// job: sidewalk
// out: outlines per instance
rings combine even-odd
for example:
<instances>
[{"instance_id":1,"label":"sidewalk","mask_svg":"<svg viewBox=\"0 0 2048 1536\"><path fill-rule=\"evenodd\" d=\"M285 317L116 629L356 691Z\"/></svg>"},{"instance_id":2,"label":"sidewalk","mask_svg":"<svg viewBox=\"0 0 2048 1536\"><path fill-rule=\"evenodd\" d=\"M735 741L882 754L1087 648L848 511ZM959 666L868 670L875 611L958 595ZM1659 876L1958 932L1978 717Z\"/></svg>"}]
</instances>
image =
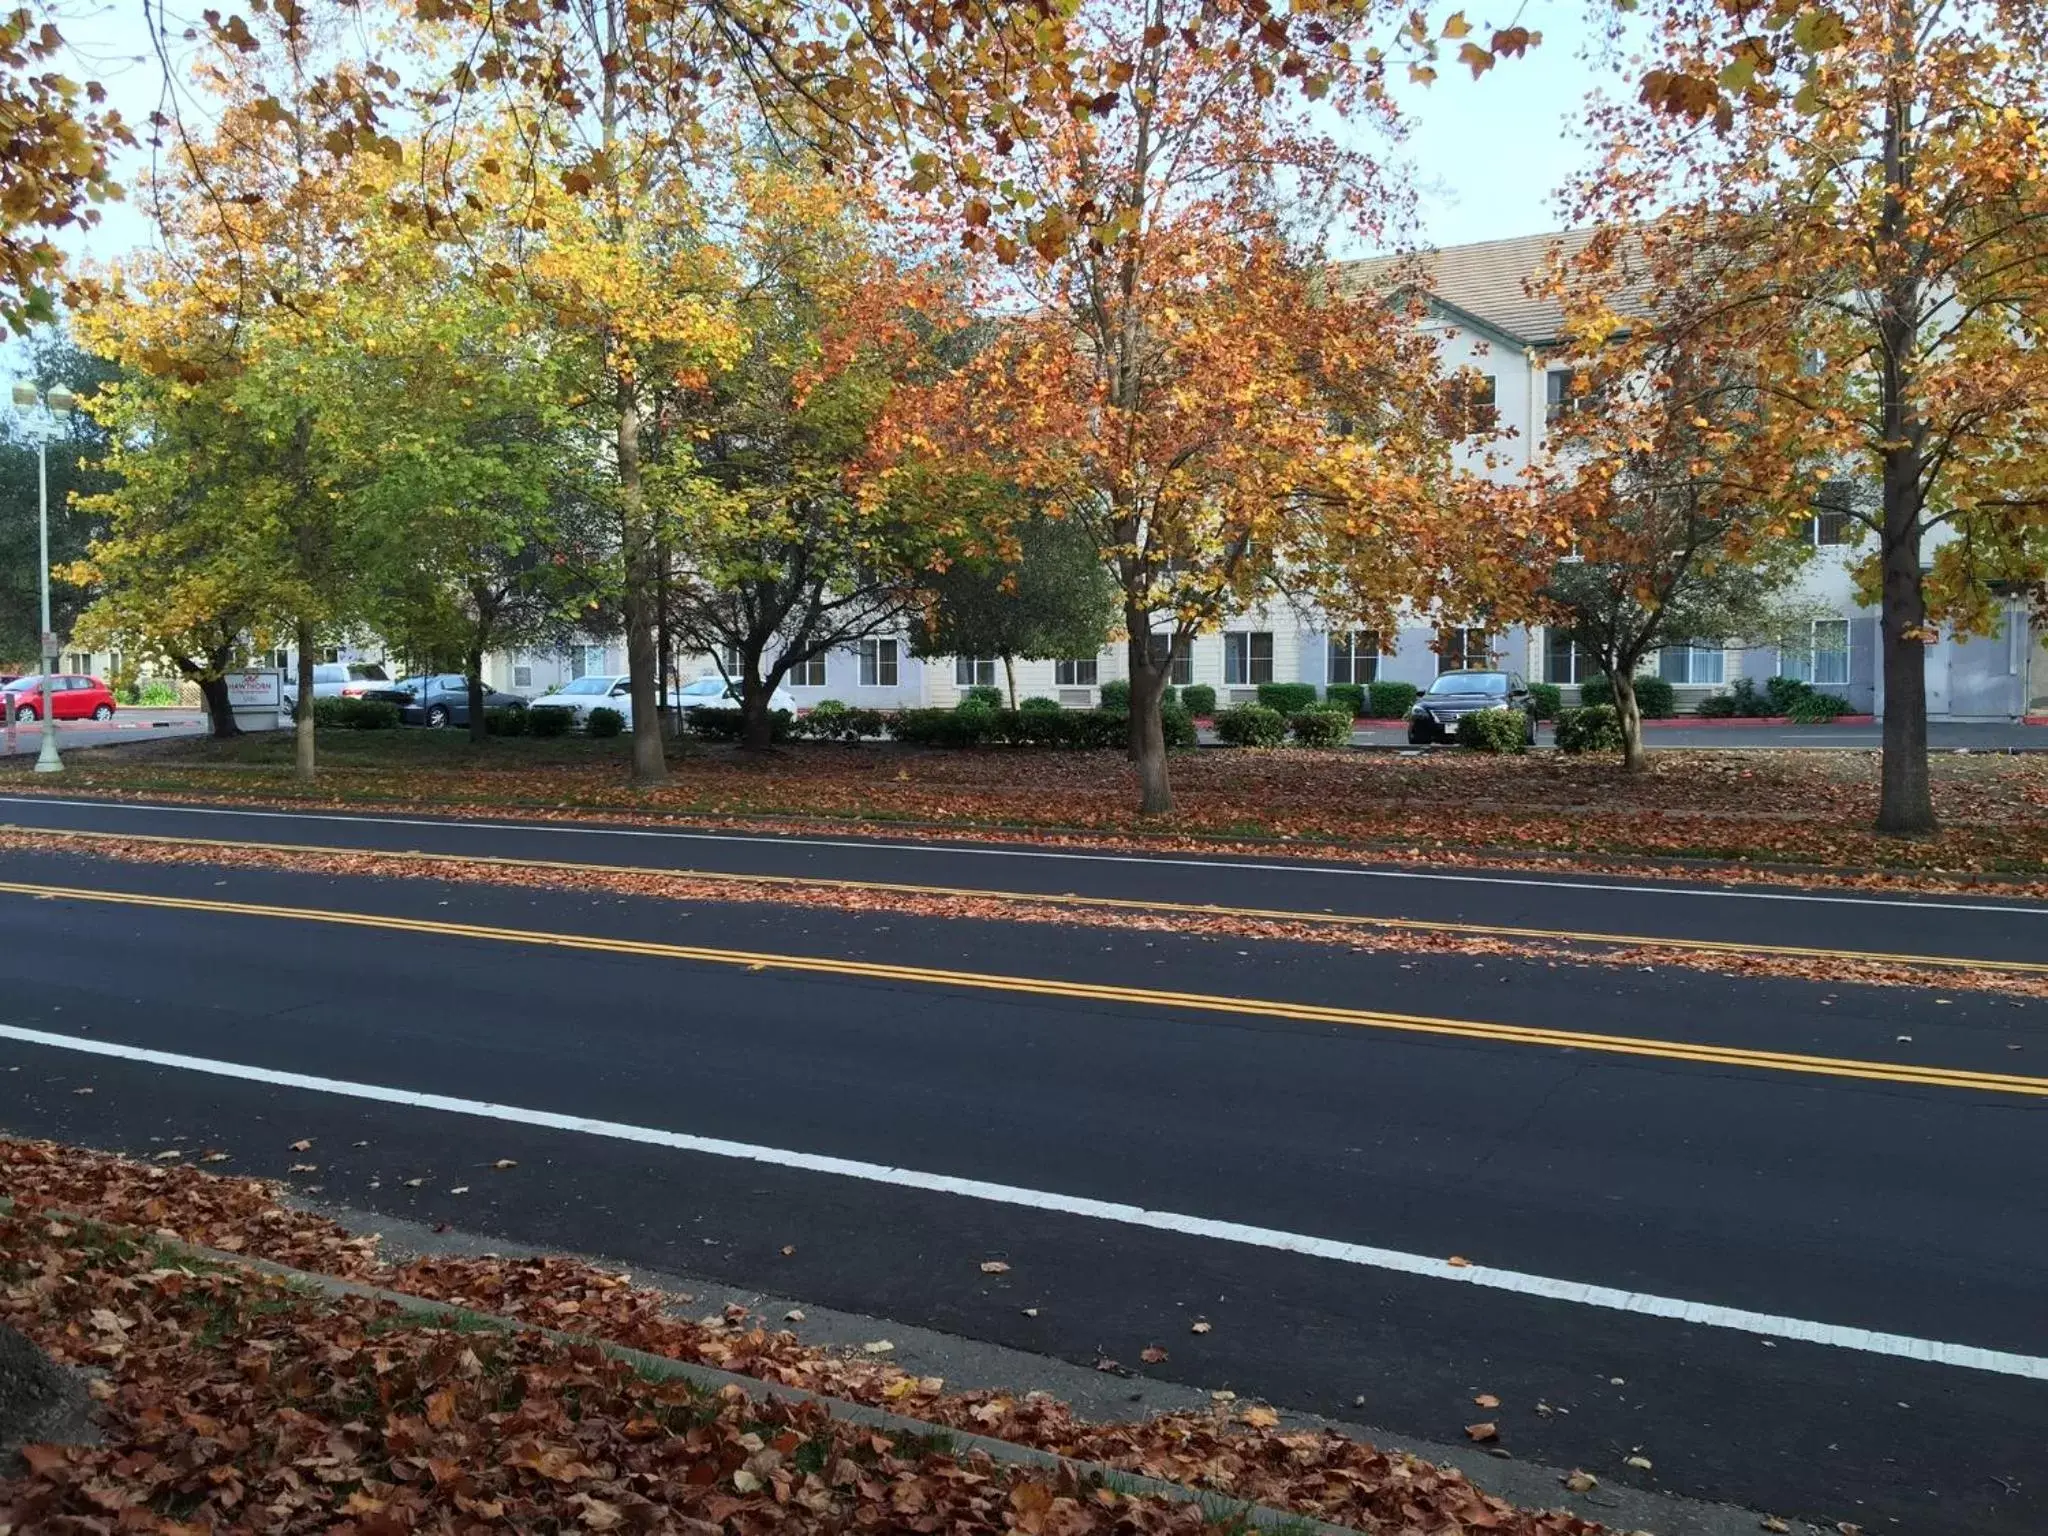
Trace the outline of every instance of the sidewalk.
<instances>
[{"instance_id":1,"label":"sidewalk","mask_svg":"<svg viewBox=\"0 0 2048 1536\"><path fill-rule=\"evenodd\" d=\"M55 723L59 752L88 747L116 745L131 741L172 739L204 734L207 725L203 711L194 709L137 707L118 710L113 720L106 722L61 720ZM42 724L28 721L16 724L12 756L35 755L40 749ZM4 726L0 726L0 758L8 755Z\"/></svg>"}]
</instances>

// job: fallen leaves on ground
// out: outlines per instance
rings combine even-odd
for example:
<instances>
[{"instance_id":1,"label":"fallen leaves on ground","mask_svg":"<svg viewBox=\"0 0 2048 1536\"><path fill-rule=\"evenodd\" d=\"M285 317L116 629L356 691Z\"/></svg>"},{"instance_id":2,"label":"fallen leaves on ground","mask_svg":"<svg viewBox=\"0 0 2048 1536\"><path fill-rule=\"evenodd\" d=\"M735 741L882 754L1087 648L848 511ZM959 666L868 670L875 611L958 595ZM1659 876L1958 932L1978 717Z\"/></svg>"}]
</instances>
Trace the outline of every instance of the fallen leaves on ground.
<instances>
[{"instance_id":1,"label":"fallen leaves on ground","mask_svg":"<svg viewBox=\"0 0 2048 1536\"><path fill-rule=\"evenodd\" d=\"M0 1138L0 1187L26 1210L52 1208L391 1289L540 1326L571 1328L579 1334L835 1397L889 1408L915 1418L1374 1531L1483 1529L1515 1536L1591 1536L1602 1528L1567 1514L1522 1512L1473 1488L1458 1472L1317 1429L1279 1429L1271 1409L1220 1402L1213 1413L1180 1413L1132 1424L1091 1424L1045 1393L945 1392L938 1378L913 1376L883 1357L806 1347L788 1331L771 1330L738 1309L697 1323L674 1314L675 1298L574 1259L435 1256L395 1264L379 1256L375 1239L351 1235L327 1218L281 1205L278 1188L262 1180L209 1174L188 1166L162 1167L56 1144ZM588 1465L617 1467L617 1445L546 1440ZM920 1511L897 1511L887 1528L930 1530ZM253 1350L272 1380L281 1379L277 1357ZM531 1468L518 1486L529 1493L546 1475ZM379 1476L377 1490L413 1485ZM1066 1529L1051 1521L1036 1528L1042 1536ZM1112 1528L1080 1523L1077 1532Z\"/></svg>"},{"instance_id":2,"label":"fallen leaves on ground","mask_svg":"<svg viewBox=\"0 0 2048 1536\"><path fill-rule=\"evenodd\" d=\"M1178 756L1173 764L1178 810L1170 819L1138 816L1132 767L1117 754L1030 751L924 751L876 745L853 748L798 744L769 755L710 748L677 760L671 782L653 791L628 787L616 757L586 752L561 759L531 743L499 742L479 753L450 750L402 733L387 741L339 743L312 789L294 782L284 743L181 741L74 760L61 792L111 792L235 802L432 809L496 817L640 817L787 818L877 824L896 837L928 828L1011 837L1141 835L1148 847L1171 846L1173 838L1241 837L1350 846L1354 856L1434 862L1450 851L1487 850L1489 859L1550 855L1696 858L1883 871L1920 880L2007 873L2048 882L2048 757L1936 753L1929 768L1943 832L1921 840L1876 835L1879 754L1874 751L1653 751L1647 772L1628 774L1614 761L1549 753L1501 758L1465 753L1202 751ZM12 781L19 792L58 793L23 772Z\"/></svg>"}]
</instances>

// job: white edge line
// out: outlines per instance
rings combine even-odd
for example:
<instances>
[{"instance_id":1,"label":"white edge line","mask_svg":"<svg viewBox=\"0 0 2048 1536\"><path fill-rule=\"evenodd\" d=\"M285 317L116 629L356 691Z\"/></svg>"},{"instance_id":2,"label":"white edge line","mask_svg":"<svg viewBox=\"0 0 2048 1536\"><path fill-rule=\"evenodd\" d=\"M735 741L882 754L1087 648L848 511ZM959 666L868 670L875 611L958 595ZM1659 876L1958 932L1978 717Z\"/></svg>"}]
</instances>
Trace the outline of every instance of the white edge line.
<instances>
[{"instance_id":1,"label":"white edge line","mask_svg":"<svg viewBox=\"0 0 2048 1536\"><path fill-rule=\"evenodd\" d=\"M266 1068L0 1024L0 1039L293 1089L600 1137L1161 1231L1540 1298L1730 1330L2037 1380L2048 1380L2048 1358L1798 1319L1477 1265L1453 1266L1441 1258L1121 1203L592 1118Z\"/></svg>"},{"instance_id":2,"label":"white edge line","mask_svg":"<svg viewBox=\"0 0 2048 1536\"><path fill-rule=\"evenodd\" d=\"M2048 918L2048 906L2013 903L1936 902L1912 897L1887 898L1671 885L1636 885L1594 881L1492 876L1247 859L1203 859L945 843L897 842L858 838L807 838L765 834L699 832L660 828L624 828L541 821L495 821L465 818L419 818L143 802L0 795L0 803L416 828L456 829L713 842L942 854L1304 874L1600 892L1875 907L1896 910L1953 911Z\"/></svg>"}]
</instances>

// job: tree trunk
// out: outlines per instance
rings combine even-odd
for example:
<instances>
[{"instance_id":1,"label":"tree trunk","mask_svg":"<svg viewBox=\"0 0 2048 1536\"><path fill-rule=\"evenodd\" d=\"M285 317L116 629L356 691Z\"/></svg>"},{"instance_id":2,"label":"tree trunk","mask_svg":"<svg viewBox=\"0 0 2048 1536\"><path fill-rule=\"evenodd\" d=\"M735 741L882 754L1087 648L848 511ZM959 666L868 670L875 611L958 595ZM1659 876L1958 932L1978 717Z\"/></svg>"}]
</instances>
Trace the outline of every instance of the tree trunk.
<instances>
[{"instance_id":1,"label":"tree trunk","mask_svg":"<svg viewBox=\"0 0 2048 1536\"><path fill-rule=\"evenodd\" d=\"M1884 677L1884 703L1878 831L1897 834L1927 834L1939 827L1932 803L1927 748L1925 602L1917 536L1894 541L1884 557L1881 627Z\"/></svg>"},{"instance_id":2,"label":"tree trunk","mask_svg":"<svg viewBox=\"0 0 2048 1536\"><path fill-rule=\"evenodd\" d=\"M1626 772L1641 772L1647 767L1647 761L1643 743L1640 707L1635 691L1632 665L1627 667L1616 667L1611 676L1615 705L1623 736L1623 762Z\"/></svg>"},{"instance_id":3,"label":"tree trunk","mask_svg":"<svg viewBox=\"0 0 2048 1536\"><path fill-rule=\"evenodd\" d=\"M301 782L312 782L316 772L315 733L315 688L314 629L309 621L302 619L297 623L298 681L295 751L295 775Z\"/></svg>"},{"instance_id":4,"label":"tree trunk","mask_svg":"<svg viewBox=\"0 0 2048 1536\"><path fill-rule=\"evenodd\" d=\"M668 777L660 723L656 619L658 573L654 539L647 524L639 451L639 394L635 376L621 372L616 391L616 455L623 514L623 599L633 732L630 777L635 785L652 786Z\"/></svg>"},{"instance_id":5,"label":"tree trunk","mask_svg":"<svg viewBox=\"0 0 2048 1536\"><path fill-rule=\"evenodd\" d=\"M187 675L193 676L200 690L208 717L211 736L217 739L231 738L242 734L229 701L226 679L222 676L197 675L196 671L188 670Z\"/></svg>"},{"instance_id":6,"label":"tree trunk","mask_svg":"<svg viewBox=\"0 0 2048 1536\"><path fill-rule=\"evenodd\" d=\"M741 712L742 720L741 745L750 750L765 750L773 745L773 726L769 692L756 681L750 678L742 683Z\"/></svg>"},{"instance_id":7,"label":"tree trunk","mask_svg":"<svg viewBox=\"0 0 2048 1536\"><path fill-rule=\"evenodd\" d=\"M473 647L468 654L466 676L470 741L476 745L486 741L488 734L485 718L484 698L485 690L482 676L483 652L480 647Z\"/></svg>"},{"instance_id":8,"label":"tree trunk","mask_svg":"<svg viewBox=\"0 0 2048 1536\"><path fill-rule=\"evenodd\" d=\"M1002 658L1005 671L1010 711L1015 712L1018 707L1018 701L1014 659L1010 654L1004 654Z\"/></svg>"},{"instance_id":9,"label":"tree trunk","mask_svg":"<svg viewBox=\"0 0 2048 1536\"><path fill-rule=\"evenodd\" d=\"M1161 703L1171 662L1170 657L1157 660L1151 654L1149 630L1142 626L1143 615L1132 625L1129 646L1130 694L1129 751L1137 766L1141 790L1141 813L1148 815L1171 814L1173 805L1161 716Z\"/></svg>"}]
</instances>

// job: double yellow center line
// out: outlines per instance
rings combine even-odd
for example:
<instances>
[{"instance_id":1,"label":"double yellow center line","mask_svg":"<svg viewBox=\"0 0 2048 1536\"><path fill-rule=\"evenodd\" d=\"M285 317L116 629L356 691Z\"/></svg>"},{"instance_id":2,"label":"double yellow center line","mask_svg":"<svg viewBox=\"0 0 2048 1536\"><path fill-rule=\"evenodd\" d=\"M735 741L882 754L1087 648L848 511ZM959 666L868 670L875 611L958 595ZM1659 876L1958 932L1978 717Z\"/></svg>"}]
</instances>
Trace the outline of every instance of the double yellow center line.
<instances>
[{"instance_id":1,"label":"double yellow center line","mask_svg":"<svg viewBox=\"0 0 2048 1536\"><path fill-rule=\"evenodd\" d=\"M82 843L127 843L206 849L584 874L667 878L765 890L845 891L1033 906L1314 925L1338 929L1455 936L1732 956L1862 963L1889 967L1971 971L2048 978L2048 962L1799 946L1652 935L1573 930L1159 900L863 880L401 850L41 828L0 824L0 831Z\"/></svg>"},{"instance_id":2,"label":"double yellow center line","mask_svg":"<svg viewBox=\"0 0 2048 1536\"><path fill-rule=\"evenodd\" d=\"M0 894L229 916L255 917L596 953L1001 994L1371 1029L1398 1033L1612 1054L1719 1066L2048 1098L2048 1079L2006 1074L1474 1021L1311 1004L822 957L811 957L560 933L375 914L0 881Z\"/></svg>"}]
</instances>

